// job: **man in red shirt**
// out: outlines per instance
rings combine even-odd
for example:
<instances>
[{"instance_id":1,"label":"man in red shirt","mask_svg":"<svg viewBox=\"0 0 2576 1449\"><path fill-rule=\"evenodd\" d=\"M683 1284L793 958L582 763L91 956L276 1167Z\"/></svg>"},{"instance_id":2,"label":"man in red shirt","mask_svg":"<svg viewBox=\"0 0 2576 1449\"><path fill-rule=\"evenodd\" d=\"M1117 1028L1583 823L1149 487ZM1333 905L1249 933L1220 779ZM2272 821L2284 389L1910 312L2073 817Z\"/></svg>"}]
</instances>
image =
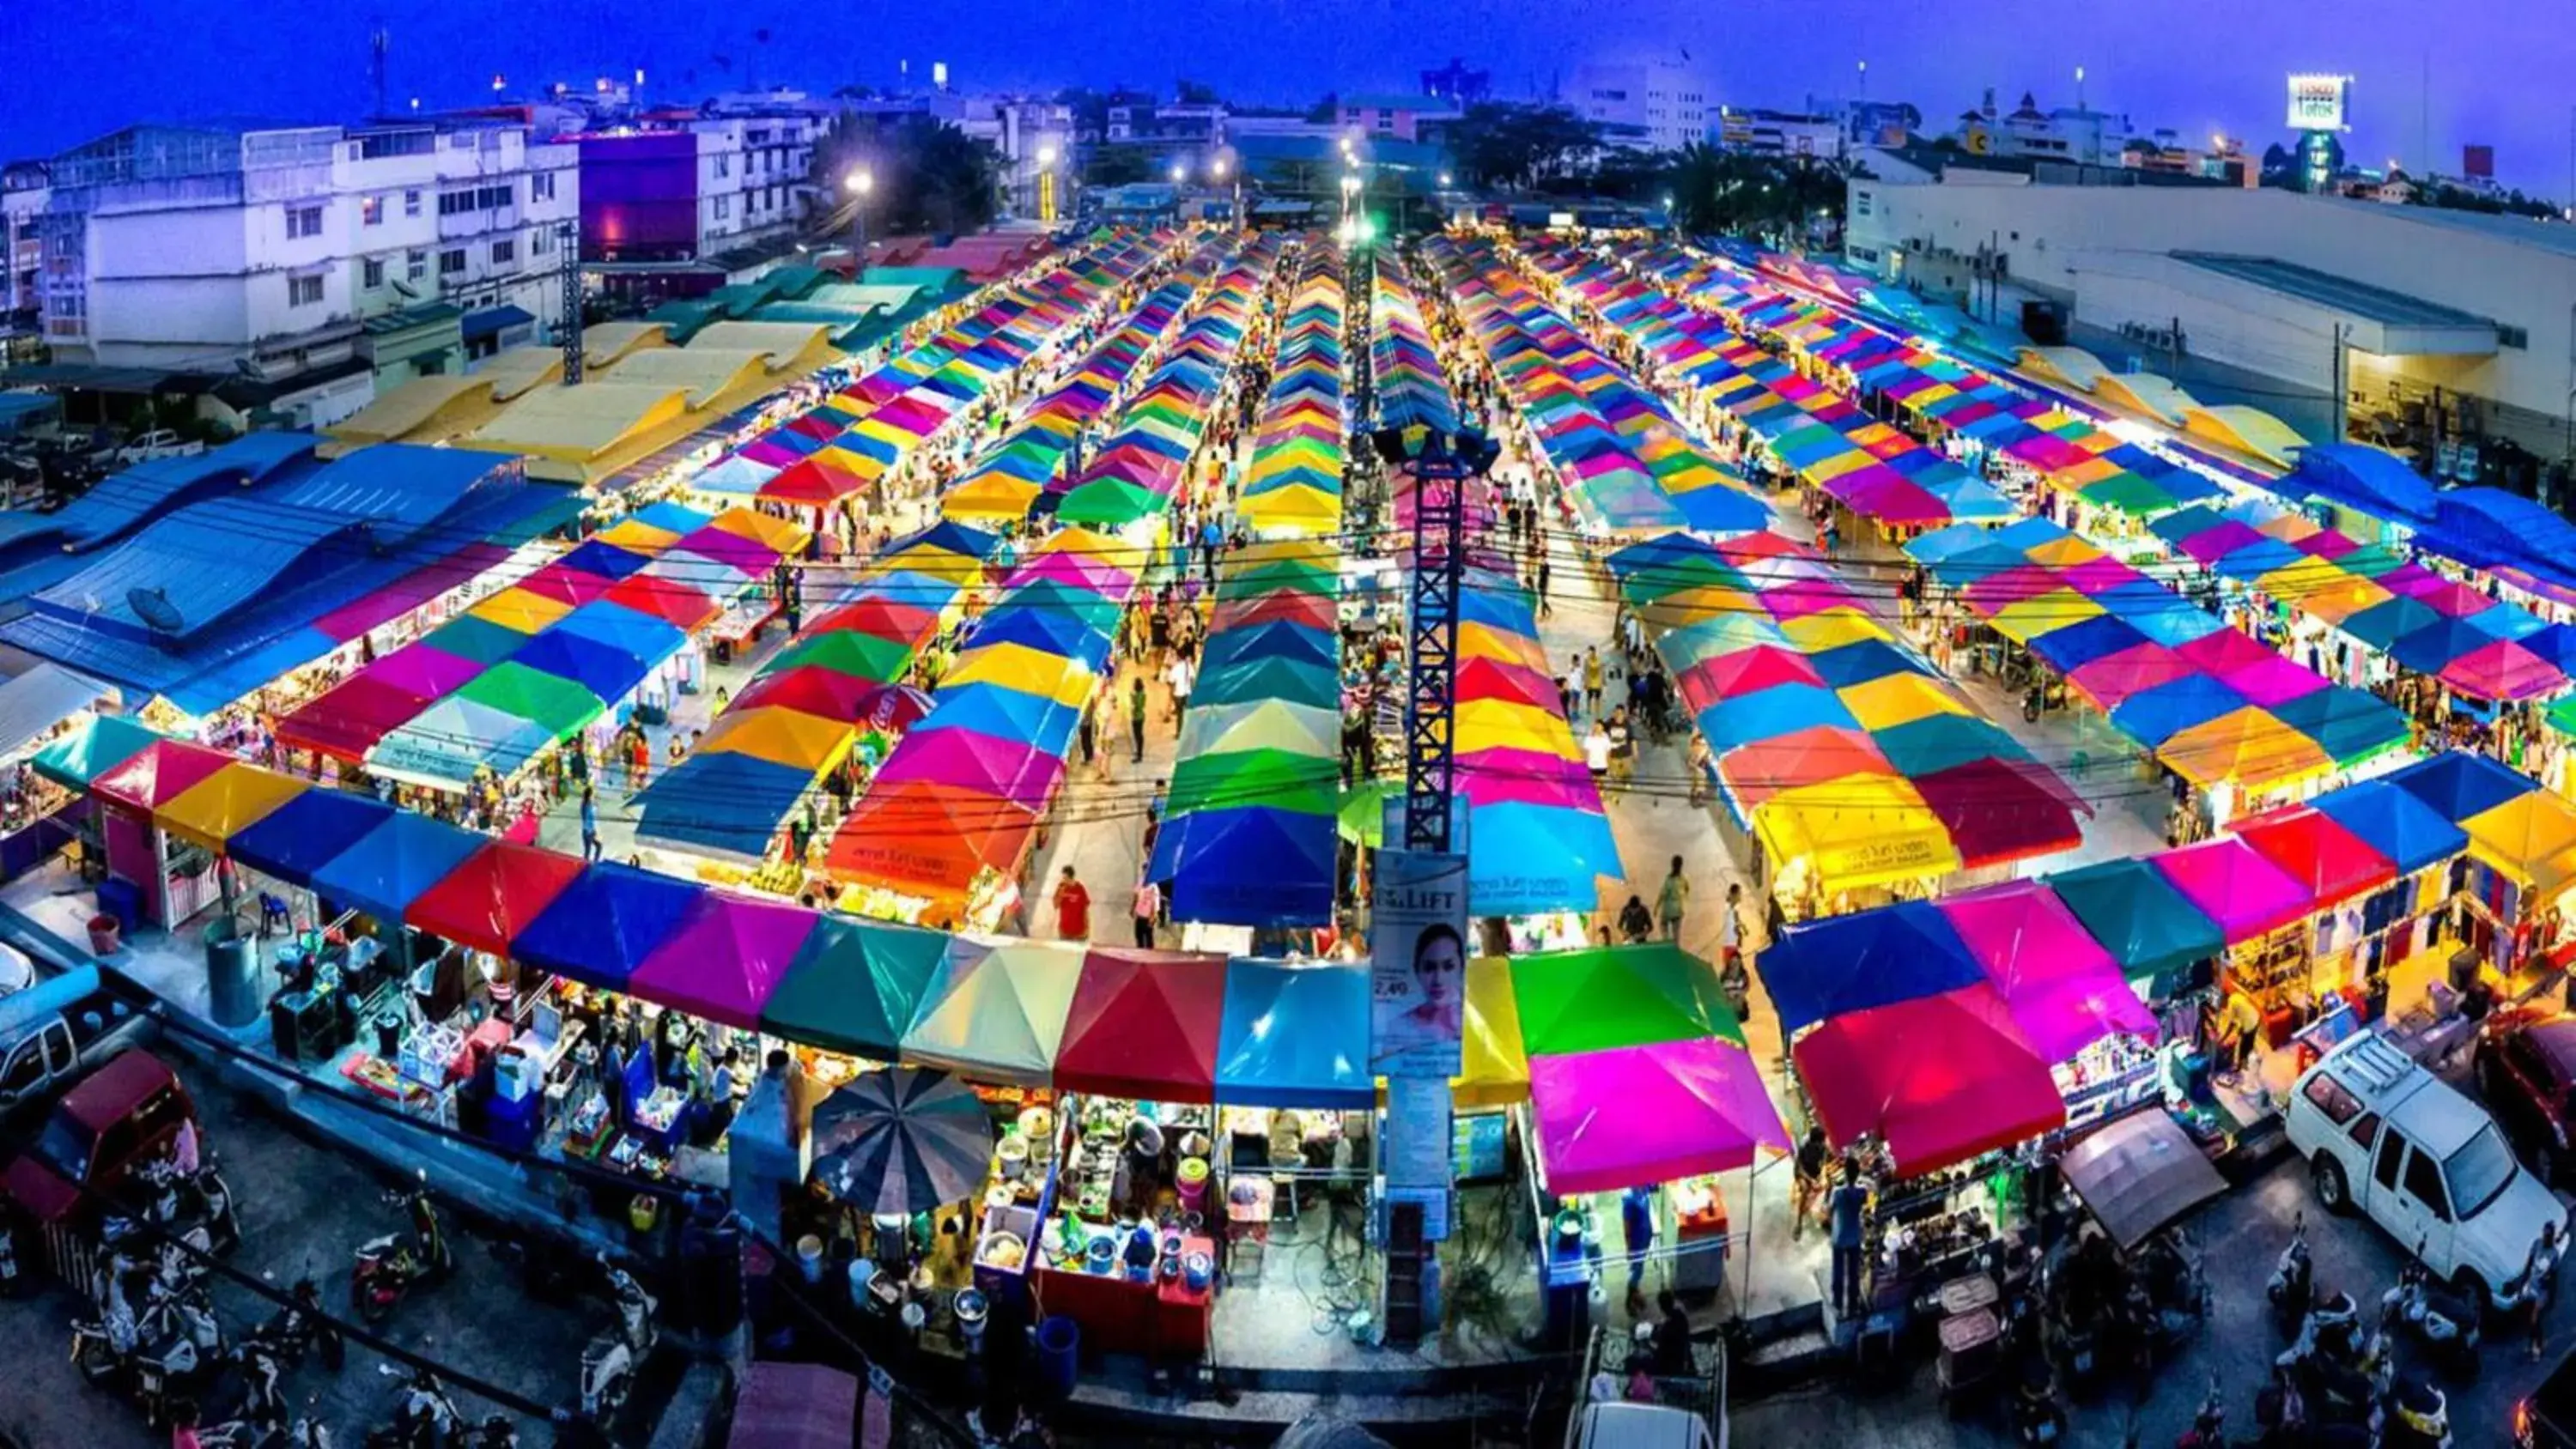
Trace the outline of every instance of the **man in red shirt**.
<instances>
[{"instance_id":1,"label":"man in red shirt","mask_svg":"<svg viewBox=\"0 0 2576 1449\"><path fill-rule=\"evenodd\" d=\"M1073 866L1067 865L1062 868L1060 882L1052 897L1058 913L1058 937L1071 941L1087 941L1089 937L1089 919L1090 899L1086 888L1077 878Z\"/></svg>"}]
</instances>

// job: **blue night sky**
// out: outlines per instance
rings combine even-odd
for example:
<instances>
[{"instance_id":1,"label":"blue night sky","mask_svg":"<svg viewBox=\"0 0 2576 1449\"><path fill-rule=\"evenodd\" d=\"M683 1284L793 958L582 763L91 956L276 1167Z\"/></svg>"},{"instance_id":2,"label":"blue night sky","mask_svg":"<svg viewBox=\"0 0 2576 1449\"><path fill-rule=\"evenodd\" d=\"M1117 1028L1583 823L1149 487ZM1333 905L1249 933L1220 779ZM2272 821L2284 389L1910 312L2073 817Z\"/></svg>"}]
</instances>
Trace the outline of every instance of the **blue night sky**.
<instances>
[{"instance_id":1,"label":"blue night sky","mask_svg":"<svg viewBox=\"0 0 2576 1449\"><path fill-rule=\"evenodd\" d=\"M366 38L373 18L392 32L390 95L433 107L487 100L494 71L522 86L646 68L650 93L683 100L758 79L825 89L849 81L891 85L899 57L946 60L961 88L1124 83L1163 88L1181 74L1209 81L1237 100L1303 103L1326 89L1410 88L1413 72L1460 54L1516 95L1536 94L1582 59L1687 47L1725 103L1796 107L1808 94L1845 95L1864 55L1873 97L1913 100L1937 131L1992 84L2008 109L2029 88L2044 107L2073 103L2073 68L2087 68L2087 101L2193 137L2218 126L2265 141L2282 134L2283 76L2293 68L2355 74L2355 160L2419 162L2427 135L2437 167L2456 171L2461 142L2493 143L2502 180L2558 196L2568 191L2576 33L2571 0L2348 0L2326 7L2281 0L2172 0L2153 6L1998 0L1979 5L1871 0L1223 0L1072 4L1057 0L813 4L771 0L664 5L598 0L384 0L378 4L291 0L96 5L92 0L8 0L13 82L0 88L0 156L43 154L138 118L241 114L318 119L353 118L369 105Z\"/></svg>"}]
</instances>

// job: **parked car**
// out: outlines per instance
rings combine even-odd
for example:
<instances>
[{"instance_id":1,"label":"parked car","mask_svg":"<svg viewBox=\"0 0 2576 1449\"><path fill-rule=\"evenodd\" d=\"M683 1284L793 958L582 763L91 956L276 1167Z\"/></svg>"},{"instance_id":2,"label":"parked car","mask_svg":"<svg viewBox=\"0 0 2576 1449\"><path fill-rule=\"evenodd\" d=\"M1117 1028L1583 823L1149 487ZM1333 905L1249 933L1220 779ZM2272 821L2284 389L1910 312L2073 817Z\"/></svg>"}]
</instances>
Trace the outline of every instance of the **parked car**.
<instances>
[{"instance_id":1,"label":"parked car","mask_svg":"<svg viewBox=\"0 0 2576 1449\"><path fill-rule=\"evenodd\" d=\"M2576 1118L2576 1015L2554 1010L2525 1008L2493 1014L2482 1026L2474 1060L2474 1077L2487 1106L2538 1179L2548 1185L2557 1186L2576 1164L2576 1151L2571 1151L2570 1122Z\"/></svg>"},{"instance_id":2,"label":"parked car","mask_svg":"<svg viewBox=\"0 0 2576 1449\"><path fill-rule=\"evenodd\" d=\"M40 1228L62 1227L84 1232L101 1214L97 1198L116 1199L133 1173L147 1163L169 1155L182 1126L197 1120L192 1099L172 1068L148 1052L132 1049L119 1053L57 1100L33 1146L7 1164L0 1176L0 1200Z\"/></svg>"},{"instance_id":3,"label":"parked car","mask_svg":"<svg viewBox=\"0 0 2576 1449\"><path fill-rule=\"evenodd\" d=\"M183 440L174 430L154 429L133 437L115 451L114 458L118 464L125 465L167 457L192 456L205 451L204 442Z\"/></svg>"},{"instance_id":4,"label":"parked car","mask_svg":"<svg viewBox=\"0 0 2576 1449\"><path fill-rule=\"evenodd\" d=\"M2420 1256L2429 1270L2480 1302L2520 1273L2545 1224L2566 1230L2566 1213L2543 1183L2521 1167L2492 1116L2372 1030L2339 1044L2297 1079L2290 1096L2285 1122L2288 1139L2309 1164L2317 1196L2331 1212L2359 1210Z\"/></svg>"},{"instance_id":5,"label":"parked car","mask_svg":"<svg viewBox=\"0 0 2576 1449\"><path fill-rule=\"evenodd\" d=\"M2562 1358L2540 1385L2527 1397L2515 1404L2512 1417L2513 1443L2520 1449L2576 1449L2576 1354Z\"/></svg>"}]
</instances>

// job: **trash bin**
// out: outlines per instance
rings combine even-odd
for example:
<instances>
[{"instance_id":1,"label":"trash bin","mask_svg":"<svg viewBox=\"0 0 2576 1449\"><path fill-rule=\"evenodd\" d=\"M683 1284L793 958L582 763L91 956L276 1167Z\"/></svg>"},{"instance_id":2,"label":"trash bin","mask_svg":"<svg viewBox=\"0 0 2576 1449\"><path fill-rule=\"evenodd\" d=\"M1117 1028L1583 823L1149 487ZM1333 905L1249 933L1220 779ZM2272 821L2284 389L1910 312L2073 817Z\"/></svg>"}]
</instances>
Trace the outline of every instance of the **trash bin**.
<instances>
[{"instance_id":1,"label":"trash bin","mask_svg":"<svg viewBox=\"0 0 2576 1449\"><path fill-rule=\"evenodd\" d=\"M1077 1321L1065 1315L1051 1315L1041 1321L1036 1332L1037 1380L1045 1402L1062 1402L1068 1399L1076 1383L1080 1333Z\"/></svg>"},{"instance_id":2,"label":"trash bin","mask_svg":"<svg viewBox=\"0 0 2576 1449\"><path fill-rule=\"evenodd\" d=\"M203 937L209 981L211 1015L217 1024L230 1029L245 1026L256 1020L265 1006L255 940L240 936L235 923L227 917L207 925Z\"/></svg>"}]
</instances>

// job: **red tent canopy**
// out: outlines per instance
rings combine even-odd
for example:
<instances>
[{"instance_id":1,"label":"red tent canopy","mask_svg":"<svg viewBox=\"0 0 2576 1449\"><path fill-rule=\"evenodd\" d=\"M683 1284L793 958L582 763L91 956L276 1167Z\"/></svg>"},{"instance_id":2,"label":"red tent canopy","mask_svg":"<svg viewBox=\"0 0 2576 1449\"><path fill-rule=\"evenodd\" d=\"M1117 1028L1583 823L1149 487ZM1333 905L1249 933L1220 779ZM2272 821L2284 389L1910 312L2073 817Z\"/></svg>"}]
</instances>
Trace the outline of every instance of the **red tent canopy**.
<instances>
[{"instance_id":1,"label":"red tent canopy","mask_svg":"<svg viewBox=\"0 0 2576 1449\"><path fill-rule=\"evenodd\" d=\"M1972 868L2033 857L2081 845L2082 830L2064 797L2065 787L2043 764L1992 757L1963 763L1915 778L1915 787L1949 833L1965 867Z\"/></svg>"},{"instance_id":2,"label":"red tent canopy","mask_svg":"<svg viewBox=\"0 0 2576 1449\"><path fill-rule=\"evenodd\" d=\"M230 755L195 744L171 739L157 739L138 754L99 777L91 786L92 793L124 806L151 812L230 764Z\"/></svg>"},{"instance_id":3,"label":"red tent canopy","mask_svg":"<svg viewBox=\"0 0 2576 1449\"><path fill-rule=\"evenodd\" d=\"M585 868L578 858L533 847L496 840L479 850L410 904L403 917L407 924L460 944L499 955L507 955L514 940Z\"/></svg>"},{"instance_id":4,"label":"red tent canopy","mask_svg":"<svg viewBox=\"0 0 2576 1449\"><path fill-rule=\"evenodd\" d=\"M2013 1021L2002 997L1990 983L1835 1017L1799 1039L1791 1053L1829 1138L1839 1147L1873 1132L1884 1140L1908 1177L1938 1170L2055 1129L2065 1123L2065 1109L2048 1068Z\"/></svg>"},{"instance_id":5,"label":"red tent canopy","mask_svg":"<svg viewBox=\"0 0 2576 1449\"><path fill-rule=\"evenodd\" d=\"M866 489L868 478L841 463L827 460L818 454L806 457L763 482L755 494L762 501L810 506L825 506Z\"/></svg>"},{"instance_id":6,"label":"red tent canopy","mask_svg":"<svg viewBox=\"0 0 2576 1449\"><path fill-rule=\"evenodd\" d=\"M354 675L278 722L274 733L282 746L311 750L351 764L361 763L367 751L385 736L410 721L430 703L430 698L393 685L383 678L362 672Z\"/></svg>"},{"instance_id":7,"label":"red tent canopy","mask_svg":"<svg viewBox=\"0 0 2576 1449\"><path fill-rule=\"evenodd\" d=\"M2322 907L2368 892L2395 879L2394 863L2333 818L2312 808L2300 807L2239 825L2237 835L2244 843L2305 887Z\"/></svg>"},{"instance_id":8,"label":"red tent canopy","mask_svg":"<svg viewBox=\"0 0 2576 1449\"><path fill-rule=\"evenodd\" d=\"M660 618L685 631L693 632L716 618L723 608L701 590L668 579L637 574L618 583L604 596L612 602Z\"/></svg>"},{"instance_id":9,"label":"red tent canopy","mask_svg":"<svg viewBox=\"0 0 2576 1449\"><path fill-rule=\"evenodd\" d=\"M1035 813L1010 801L958 786L929 781L881 783L854 806L837 831L827 857L827 869L840 878L878 881L908 892L953 900L963 899L978 870L988 863L1007 873L1015 867L1036 825Z\"/></svg>"},{"instance_id":10,"label":"red tent canopy","mask_svg":"<svg viewBox=\"0 0 2576 1449\"><path fill-rule=\"evenodd\" d=\"M1212 1102L1227 967L1220 957L1120 949L1095 949L1086 954L1055 1062L1053 1083L1059 1089L1154 1101Z\"/></svg>"}]
</instances>

